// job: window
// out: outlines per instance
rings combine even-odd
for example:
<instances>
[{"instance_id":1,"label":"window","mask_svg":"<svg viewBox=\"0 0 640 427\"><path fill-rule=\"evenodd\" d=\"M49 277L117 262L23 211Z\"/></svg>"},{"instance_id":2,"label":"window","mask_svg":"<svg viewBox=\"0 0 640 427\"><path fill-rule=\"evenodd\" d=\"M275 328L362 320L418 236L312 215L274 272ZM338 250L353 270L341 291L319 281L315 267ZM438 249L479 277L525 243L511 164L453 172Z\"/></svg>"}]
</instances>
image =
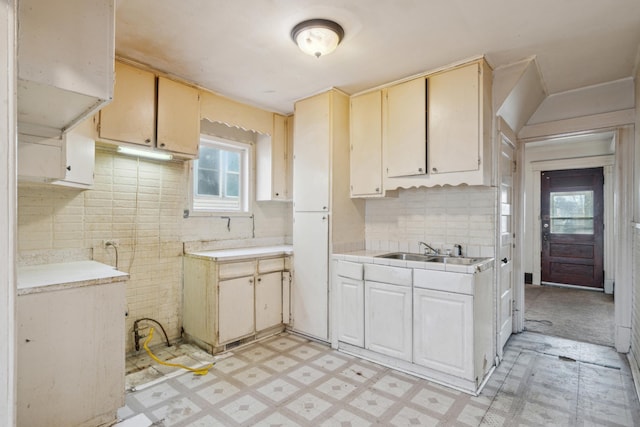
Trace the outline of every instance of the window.
<instances>
[{"instance_id":1,"label":"window","mask_svg":"<svg viewBox=\"0 0 640 427\"><path fill-rule=\"evenodd\" d=\"M250 180L249 171L251 145L207 136L201 136L198 159L193 162L193 212L249 212L249 184Z\"/></svg>"},{"instance_id":2,"label":"window","mask_svg":"<svg viewBox=\"0 0 640 427\"><path fill-rule=\"evenodd\" d=\"M593 234L594 230L594 196L593 191L575 191L571 192L550 192L550 211L551 233L558 234Z\"/></svg>"}]
</instances>

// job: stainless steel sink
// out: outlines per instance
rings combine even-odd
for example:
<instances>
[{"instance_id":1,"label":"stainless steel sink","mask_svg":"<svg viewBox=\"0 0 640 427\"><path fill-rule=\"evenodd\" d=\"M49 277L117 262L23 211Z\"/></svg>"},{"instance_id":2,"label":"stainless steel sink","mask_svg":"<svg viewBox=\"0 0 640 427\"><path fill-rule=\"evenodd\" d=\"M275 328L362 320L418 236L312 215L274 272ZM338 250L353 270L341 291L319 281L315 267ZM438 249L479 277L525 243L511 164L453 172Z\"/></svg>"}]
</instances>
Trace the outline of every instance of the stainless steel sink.
<instances>
[{"instance_id":1,"label":"stainless steel sink","mask_svg":"<svg viewBox=\"0 0 640 427\"><path fill-rule=\"evenodd\" d=\"M402 260L409 261L419 261L426 262L437 261L437 257L430 255L426 255L411 253L399 252L390 253L376 256L376 257L382 258Z\"/></svg>"},{"instance_id":2,"label":"stainless steel sink","mask_svg":"<svg viewBox=\"0 0 640 427\"><path fill-rule=\"evenodd\" d=\"M458 257L438 255L427 255L403 252L390 253L376 256L376 257L409 261L436 262L459 265L473 265L484 260L483 258L462 257Z\"/></svg>"}]
</instances>

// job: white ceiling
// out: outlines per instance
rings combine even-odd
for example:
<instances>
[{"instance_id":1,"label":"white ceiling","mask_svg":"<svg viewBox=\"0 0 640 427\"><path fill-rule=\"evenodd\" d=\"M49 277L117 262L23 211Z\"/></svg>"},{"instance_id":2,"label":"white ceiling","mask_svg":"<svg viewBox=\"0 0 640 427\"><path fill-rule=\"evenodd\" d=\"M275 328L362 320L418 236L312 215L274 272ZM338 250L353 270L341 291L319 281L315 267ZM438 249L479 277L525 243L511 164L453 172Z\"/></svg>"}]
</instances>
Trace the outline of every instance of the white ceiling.
<instances>
[{"instance_id":1,"label":"white ceiling","mask_svg":"<svg viewBox=\"0 0 640 427\"><path fill-rule=\"evenodd\" d=\"M551 94L632 76L637 62L640 43L640 0L222 0L117 0L116 31L116 53L240 101L283 113L292 112L294 101L334 86L350 94L483 54L494 68L535 56L547 90ZM334 53L317 59L301 52L290 39L290 31L298 22L312 18L332 19L343 26L346 36Z\"/></svg>"}]
</instances>

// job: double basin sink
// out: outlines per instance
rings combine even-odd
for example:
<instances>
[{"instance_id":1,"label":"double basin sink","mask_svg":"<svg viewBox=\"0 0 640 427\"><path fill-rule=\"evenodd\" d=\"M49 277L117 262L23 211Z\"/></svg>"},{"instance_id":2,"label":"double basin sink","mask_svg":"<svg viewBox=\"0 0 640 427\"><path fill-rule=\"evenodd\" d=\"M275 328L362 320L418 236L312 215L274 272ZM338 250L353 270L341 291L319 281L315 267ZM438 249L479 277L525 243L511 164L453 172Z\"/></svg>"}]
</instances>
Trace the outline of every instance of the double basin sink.
<instances>
[{"instance_id":1,"label":"double basin sink","mask_svg":"<svg viewBox=\"0 0 640 427\"><path fill-rule=\"evenodd\" d=\"M468 266L483 262L486 258L461 257L442 255L436 255L420 254L404 252L395 252L386 254L378 255L375 257L383 258L410 261L430 262L451 264Z\"/></svg>"}]
</instances>

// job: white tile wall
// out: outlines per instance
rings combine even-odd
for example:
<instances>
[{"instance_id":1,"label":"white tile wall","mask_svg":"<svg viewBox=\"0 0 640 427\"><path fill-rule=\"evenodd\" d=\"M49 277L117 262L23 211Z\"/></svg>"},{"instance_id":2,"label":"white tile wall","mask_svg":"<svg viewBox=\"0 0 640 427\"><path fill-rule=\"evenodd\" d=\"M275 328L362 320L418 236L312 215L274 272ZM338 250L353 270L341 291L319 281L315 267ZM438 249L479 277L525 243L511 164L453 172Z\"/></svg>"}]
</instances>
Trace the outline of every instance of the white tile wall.
<instances>
[{"instance_id":1,"label":"white tile wall","mask_svg":"<svg viewBox=\"0 0 640 427\"><path fill-rule=\"evenodd\" d=\"M452 249L454 244L462 244L464 256L494 256L495 230L496 189L491 187L439 187L437 188L400 190L397 198L376 199L368 200L366 204L366 249L371 250L405 251L418 252L418 242L423 241L440 250Z\"/></svg>"},{"instance_id":2,"label":"white tile wall","mask_svg":"<svg viewBox=\"0 0 640 427\"><path fill-rule=\"evenodd\" d=\"M226 226L226 221L218 217L197 217L183 218L183 210L188 207L187 195L188 175L187 164L176 162L166 163L140 160L98 150L96 154L95 183L93 189L84 191L47 185L21 185L18 194L18 240L19 262L26 264L37 264L87 259L91 258L112 265L116 262L113 248L104 249L101 242L106 239L118 240L118 268L131 274L127 287L127 352L134 348L132 332L133 321L142 317L150 317L162 323L171 339L179 338L181 321L182 257L184 241L214 241L217 248L244 246L251 241L277 240L283 243L291 238L291 204L275 202L256 203L254 207L255 227L251 218L233 218L230 232Z\"/></svg>"}]
</instances>

